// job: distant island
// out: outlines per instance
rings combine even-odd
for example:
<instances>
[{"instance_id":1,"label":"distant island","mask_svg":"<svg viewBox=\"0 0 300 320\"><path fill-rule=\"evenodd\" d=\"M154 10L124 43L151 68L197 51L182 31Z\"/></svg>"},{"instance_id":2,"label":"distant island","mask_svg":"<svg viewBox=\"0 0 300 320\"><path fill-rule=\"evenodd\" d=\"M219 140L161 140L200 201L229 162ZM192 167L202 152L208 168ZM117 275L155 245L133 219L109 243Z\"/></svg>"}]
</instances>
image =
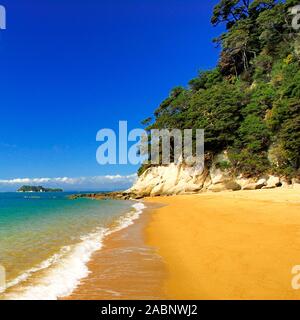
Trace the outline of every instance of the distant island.
<instances>
[{"instance_id":1,"label":"distant island","mask_svg":"<svg viewBox=\"0 0 300 320\"><path fill-rule=\"evenodd\" d=\"M53 188L55 189L49 188L45 188L41 186L27 186L25 185L18 189L17 192L41 192L39 193L46 192L63 192L63 190L58 188Z\"/></svg>"}]
</instances>

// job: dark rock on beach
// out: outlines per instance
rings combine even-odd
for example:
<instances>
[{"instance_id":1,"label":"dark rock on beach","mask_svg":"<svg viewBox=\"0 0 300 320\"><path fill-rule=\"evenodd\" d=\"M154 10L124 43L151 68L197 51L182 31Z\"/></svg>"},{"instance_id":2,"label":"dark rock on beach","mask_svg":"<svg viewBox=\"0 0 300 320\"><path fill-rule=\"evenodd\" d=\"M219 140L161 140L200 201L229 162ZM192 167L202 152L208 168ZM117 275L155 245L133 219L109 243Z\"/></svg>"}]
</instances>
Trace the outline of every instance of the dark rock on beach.
<instances>
[{"instance_id":1,"label":"dark rock on beach","mask_svg":"<svg viewBox=\"0 0 300 320\"><path fill-rule=\"evenodd\" d=\"M70 201L71 200L75 200L83 198L87 199L106 200L110 199L113 200L128 200L139 199L143 198L142 196L135 193L121 191L119 192L97 193L77 194L76 194L69 196Z\"/></svg>"}]
</instances>

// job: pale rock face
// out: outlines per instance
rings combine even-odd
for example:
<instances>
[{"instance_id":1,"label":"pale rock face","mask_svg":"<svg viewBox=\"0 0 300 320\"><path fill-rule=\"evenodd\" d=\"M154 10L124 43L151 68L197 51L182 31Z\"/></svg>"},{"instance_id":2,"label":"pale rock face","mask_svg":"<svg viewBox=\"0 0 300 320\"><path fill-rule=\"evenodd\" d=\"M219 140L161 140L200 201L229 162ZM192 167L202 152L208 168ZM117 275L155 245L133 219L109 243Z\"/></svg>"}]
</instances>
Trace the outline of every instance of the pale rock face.
<instances>
[{"instance_id":1,"label":"pale rock face","mask_svg":"<svg viewBox=\"0 0 300 320\"><path fill-rule=\"evenodd\" d=\"M202 189L203 185L208 174L207 170L203 170L199 167L190 167L185 165L181 163L177 164L172 163L172 164L164 166L151 167L145 172L141 175L136 183L128 192L133 192L139 194L145 194L153 196L164 195L169 195L185 193L198 192Z\"/></svg>"},{"instance_id":2,"label":"pale rock face","mask_svg":"<svg viewBox=\"0 0 300 320\"><path fill-rule=\"evenodd\" d=\"M239 176L235 181L240 185L243 190L244 188L245 187L250 184L255 184L255 180L254 179L250 179L244 178L241 176Z\"/></svg>"},{"instance_id":3,"label":"pale rock face","mask_svg":"<svg viewBox=\"0 0 300 320\"><path fill-rule=\"evenodd\" d=\"M210 172L211 180L212 184L216 184L224 182L225 178L227 178L223 175L225 174L220 170L222 169L218 169L214 167L210 170Z\"/></svg>"},{"instance_id":4,"label":"pale rock face","mask_svg":"<svg viewBox=\"0 0 300 320\"><path fill-rule=\"evenodd\" d=\"M257 189L256 184L257 183L250 183L246 185L243 187L243 190L256 190Z\"/></svg>"},{"instance_id":5,"label":"pale rock face","mask_svg":"<svg viewBox=\"0 0 300 320\"><path fill-rule=\"evenodd\" d=\"M150 196L154 197L157 196L158 196L162 194L162 190L164 186L163 184L159 184L153 188L150 192Z\"/></svg>"},{"instance_id":6,"label":"pale rock face","mask_svg":"<svg viewBox=\"0 0 300 320\"><path fill-rule=\"evenodd\" d=\"M208 191L218 192L225 191L236 191L241 190L241 186L233 180L227 180L221 183L211 185L208 189Z\"/></svg>"},{"instance_id":7,"label":"pale rock face","mask_svg":"<svg viewBox=\"0 0 300 320\"><path fill-rule=\"evenodd\" d=\"M282 184L280 181L280 178L275 176L270 176L267 181L267 182L266 186L262 187L265 189L270 189L275 188L283 185Z\"/></svg>"},{"instance_id":8,"label":"pale rock face","mask_svg":"<svg viewBox=\"0 0 300 320\"><path fill-rule=\"evenodd\" d=\"M267 185L267 180L265 178L261 178L263 179L259 179L256 183L250 183L244 186L243 189L244 190L254 190L261 189L265 186Z\"/></svg>"},{"instance_id":9,"label":"pale rock face","mask_svg":"<svg viewBox=\"0 0 300 320\"><path fill-rule=\"evenodd\" d=\"M212 184L212 185L208 187L208 191L215 192L220 192L228 190L226 187L227 186L223 183L219 183L217 184Z\"/></svg>"},{"instance_id":10,"label":"pale rock face","mask_svg":"<svg viewBox=\"0 0 300 320\"><path fill-rule=\"evenodd\" d=\"M191 166L181 163L152 167L145 171L138 179L134 186L126 192L137 194L140 196L149 196L172 195L194 193L209 191L218 192L222 191L255 190L265 188L273 188L281 186L288 186L288 182L283 179L273 176L265 177L258 180L253 178L249 179L245 178L241 175L237 177L230 176L230 170L222 170L216 166L222 161L228 161L226 151L215 158L210 169L206 168L204 170L200 167L195 166ZM294 179L293 186L300 189L299 180Z\"/></svg>"},{"instance_id":11,"label":"pale rock face","mask_svg":"<svg viewBox=\"0 0 300 320\"><path fill-rule=\"evenodd\" d=\"M201 185L190 183L192 184L188 184L187 187L186 185L184 189L185 193L193 193L198 192L202 190L203 185Z\"/></svg>"},{"instance_id":12,"label":"pale rock face","mask_svg":"<svg viewBox=\"0 0 300 320\"><path fill-rule=\"evenodd\" d=\"M257 186L263 185L262 186L267 184L267 179L266 178L262 178L258 180L256 184L257 184Z\"/></svg>"},{"instance_id":13,"label":"pale rock face","mask_svg":"<svg viewBox=\"0 0 300 320\"><path fill-rule=\"evenodd\" d=\"M130 191L139 193L140 194L150 194L153 188L158 184L159 184L160 178L157 174L157 170L153 170L157 168L152 168L150 169L149 169L139 178L135 184L130 190Z\"/></svg>"}]
</instances>

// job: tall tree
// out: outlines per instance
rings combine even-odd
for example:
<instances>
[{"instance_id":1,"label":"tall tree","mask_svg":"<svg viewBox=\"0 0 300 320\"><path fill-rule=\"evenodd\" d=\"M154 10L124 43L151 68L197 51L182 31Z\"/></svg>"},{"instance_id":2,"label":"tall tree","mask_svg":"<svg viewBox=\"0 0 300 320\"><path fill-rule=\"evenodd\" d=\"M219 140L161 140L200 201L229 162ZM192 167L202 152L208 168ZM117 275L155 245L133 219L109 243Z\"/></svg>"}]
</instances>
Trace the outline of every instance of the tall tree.
<instances>
[{"instance_id":1,"label":"tall tree","mask_svg":"<svg viewBox=\"0 0 300 320\"><path fill-rule=\"evenodd\" d=\"M214 7L213 14L213 15L211 19L212 24L215 26L221 23L225 22L226 24L227 29L230 29L236 22L240 20L248 17L249 15L250 0L222 0Z\"/></svg>"}]
</instances>

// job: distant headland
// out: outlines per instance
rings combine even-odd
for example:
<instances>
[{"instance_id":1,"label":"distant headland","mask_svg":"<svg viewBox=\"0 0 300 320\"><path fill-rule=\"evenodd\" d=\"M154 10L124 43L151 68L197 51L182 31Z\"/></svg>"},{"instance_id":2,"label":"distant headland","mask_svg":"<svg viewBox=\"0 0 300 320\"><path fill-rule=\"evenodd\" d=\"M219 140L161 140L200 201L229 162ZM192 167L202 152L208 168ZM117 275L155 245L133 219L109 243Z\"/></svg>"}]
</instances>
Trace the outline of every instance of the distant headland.
<instances>
[{"instance_id":1,"label":"distant headland","mask_svg":"<svg viewBox=\"0 0 300 320\"><path fill-rule=\"evenodd\" d=\"M23 186L16 191L19 192L41 192L39 193L46 192L63 192L63 190L58 188L53 188L55 189L49 188L45 188L41 186L27 186L25 185Z\"/></svg>"}]
</instances>

